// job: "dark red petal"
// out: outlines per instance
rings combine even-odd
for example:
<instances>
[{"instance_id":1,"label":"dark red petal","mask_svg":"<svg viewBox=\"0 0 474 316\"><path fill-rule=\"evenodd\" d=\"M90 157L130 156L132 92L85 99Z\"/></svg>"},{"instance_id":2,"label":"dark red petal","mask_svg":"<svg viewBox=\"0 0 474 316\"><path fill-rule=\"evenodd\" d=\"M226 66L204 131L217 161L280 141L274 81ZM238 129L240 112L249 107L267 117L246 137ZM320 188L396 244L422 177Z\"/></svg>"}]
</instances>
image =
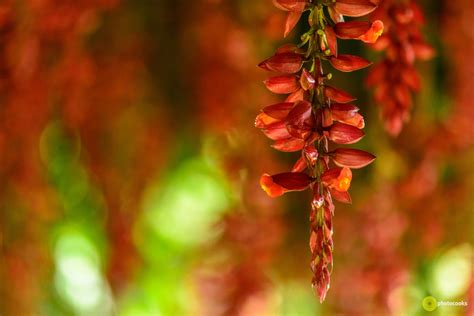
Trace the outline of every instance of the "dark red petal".
<instances>
[{"instance_id":1,"label":"dark red petal","mask_svg":"<svg viewBox=\"0 0 474 316\"><path fill-rule=\"evenodd\" d=\"M300 172L304 171L307 167L306 160L305 161L304 157L300 157L296 162L292 168L291 172Z\"/></svg>"},{"instance_id":2,"label":"dark red petal","mask_svg":"<svg viewBox=\"0 0 474 316\"><path fill-rule=\"evenodd\" d=\"M330 16L334 23L339 23L344 22L344 18L343 15L342 15L335 10L334 9L333 7L328 7L328 12Z\"/></svg>"},{"instance_id":3,"label":"dark red petal","mask_svg":"<svg viewBox=\"0 0 474 316\"><path fill-rule=\"evenodd\" d=\"M286 52L288 53L283 53L277 54L271 57L259 64L259 67L264 68L262 69L286 73L295 73L299 71L302 67L303 59L301 55L296 53Z\"/></svg>"},{"instance_id":4,"label":"dark red petal","mask_svg":"<svg viewBox=\"0 0 474 316\"><path fill-rule=\"evenodd\" d=\"M336 57L331 57L329 60L333 67L341 71L345 72L349 72L358 70L367 67L371 65L371 62L361 57L353 55L348 55L342 54Z\"/></svg>"},{"instance_id":5,"label":"dark red petal","mask_svg":"<svg viewBox=\"0 0 474 316\"><path fill-rule=\"evenodd\" d=\"M331 183L338 178L342 170L342 168L336 167L337 168L332 168L327 170L322 174L321 179L322 182L327 185Z\"/></svg>"},{"instance_id":6,"label":"dark red petal","mask_svg":"<svg viewBox=\"0 0 474 316\"><path fill-rule=\"evenodd\" d=\"M314 78L310 73L310 72L305 69L304 68L301 74L300 81L300 83L301 87L305 90L309 90L313 88L315 83L315 79Z\"/></svg>"},{"instance_id":7,"label":"dark red petal","mask_svg":"<svg viewBox=\"0 0 474 316\"><path fill-rule=\"evenodd\" d=\"M393 90L395 98L404 109L407 109L411 107L412 101L411 95L408 87L400 84L394 87Z\"/></svg>"},{"instance_id":8,"label":"dark red petal","mask_svg":"<svg viewBox=\"0 0 474 316\"><path fill-rule=\"evenodd\" d=\"M320 301L321 304L325 299L328 289L329 291L330 281L330 274L326 266L324 266L321 273L317 278L313 277L313 281L312 282Z\"/></svg>"},{"instance_id":9,"label":"dark red petal","mask_svg":"<svg viewBox=\"0 0 474 316\"><path fill-rule=\"evenodd\" d=\"M375 43L372 43L371 48L376 51L381 51L386 49L388 48L392 41L389 36L382 34L377 40Z\"/></svg>"},{"instance_id":10,"label":"dark red petal","mask_svg":"<svg viewBox=\"0 0 474 316\"><path fill-rule=\"evenodd\" d=\"M274 93L280 94L284 94L291 93L295 91L299 88L298 80L297 80L296 76L290 75L286 75L284 76L277 76L269 78L268 79L264 81L264 83L269 90Z\"/></svg>"},{"instance_id":11,"label":"dark red petal","mask_svg":"<svg viewBox=\"0 0 474 316\"><path fill-rule=\"evenodd\" d=\"M307 189L309 185L312 181L312 178L308 174L300 172L289 172L277 174L272 176L273 182L284 188L289 191L299 191Z\"/></svg>"},{"instance_id":12,"label":"dark red petal","mask_svg":"<svg viewBox=\"0 0 474 316\"><path fill-rule=\"evenodd\" d=\"M303 154L307 161L313 166L314 166L316 162L319 155L319 153L313 144L308 146L306 146L303 151Z\"/></svg>"},{"instance_id":13,"label":"dark red petal","mask_svg":"<svg viewBox=\"0 0 474 316\"><path fill-rule=\"evenodd\" d=\"M324 89L325 96L331 100L335 102L342 103L348 103L356 100L357 99L348 93L342 90L340 90L331 86L326 85Z\"/></svg>"},{"instance_id":14,"label":"dark red petal","mask_svg":"<svg viewBox=\"0 0 474 316\"><path fill-rule=\"evenodd\" d=\"M271 146L277 150L284 152L294 152L303 149L305 143L303 139L302 139L291 137L283 139L282 139L275 141L275 143Z\"/></svg>"},{"instance_id":15,"label":"dark red petal","mask_svg":"<svg viewBox=\"0 0 474 316\"><path fill-rule=\"evenodd\" d=\"M305 90L303 89L299 89L291 94L286 98L285 102L293 102L300 101L305 99Z\"/></svg>"},{"instance_id":16,"label":"dark red petal","mask_svg":"<svg viewBox=\"0 0 474 316\"><path fill-rule=\"evenodd\" d=\"M354 126L360 129L364 128L365 124L364 119L361 115L357 113L358 109L356 106L349 104L331 104L332 119L337 121Z\"/></svg>"},{"instance_id":17,"label":"dark red petal","mask_svg":"<svg viewBox=\"0 0 474 316\"><path fill-rule=\"evenodd\" d=\"M282 103L279 103L267 106L262 110L266 115L276 119L282 120L286 118L290 110L293 108L294 104L293 102L286 102Z\"/></svg>"},{"instance_id":18,"label":"dark red petal","mask_svg":"<svg viewBox=\"0 0 474 316\"><path fill-rule=\"evenodd\" d=\"M331 53L331 55L337 56L338 55L337 48L337 40L336 35L332 27L328 26L325 28L325 32L327 43L328 43L328 47Z\"/></svg>"},{"instance_id":19,"label":"dark red petal","mask_svg":"<svg viewBox=\"0 0 474 316\"><path fill-rule=\"evenodd\" d=\"M276 50L276 54L287 53L293 53L297 51L298 51L298 49L297 45L289 43L283 45Z\"/></svg>"},{"instance_id":20,"label":"dark red petal","mask_svg":"<svg viewBox=\"0 0 474 316\"><path fill-rule=\"evenodd\" d=\"M404 83L413 91L415 92L419 91L421 85L419 76L416 70L412 67L407 67L401 71L401 78Z\"/></svg>"},{"instance_id":21,"label":"dark red petal","mask_svg":"<svg viewBox=\"0 0 474 316\"><path fill-rule=\"evenodd\" d=\"M278 0L272 0L272 1L275 6L276 7L281 10L288 11L289 11L288 9L281 4L280 5L280 1Z\"/></svg>"},{"instance_id":22,"label":"dark red petal","mask_svg":"<svg viewBox=\"0 0 474 316\"><path fill-rule=\"evenodd\" d=\"M416 57L417 58L421 60L428 60L434 57L435 53L435 50L431 46L426 43L420 41L416 41L418 42L412 43L413 50Z\"/></svg>"},{"instance_id":23,"label":"dark red petal","mask_svg":"<svg viewBox=\"0 0 474 316\"><path fill-rule=\"evenodd\" d=\"M313 127L314 123L312 112L312 107L310 102L304 101L299 101L295 106L289 113L285 121L285 123L289 133L293 136L299 138L305 138L311 131Z\"/></svg>"},{"instance_id":24,"label":"dark red petal","mask_svg":"<svg viewBox=\"0 0 474 316\"><path fill-rule=\"evenodd\" d=\"M366 85L369 87L375 86L379 83L384 80L387 71L387 67L385 63L378 63L370 69L366 78Z\"/></svg>"},{"instance_id":25,"label":"dark red petal","mask_svg":"<svg viewBox=\"0 0 474 316\"><path fill-rule=\"evenodd\" d=\"M370 153L360 150L356 149L344 148L338 148L334 151L334 155L332 157L335 164L339 166L344 167L355 168L355 169L364 167L368 165L374 161L376 157Z\"/></svg>"},{"instance_id":26,"label":"dark red petal","mask_svg":"<svg viewBox=\"0 0 474 316\"><path fill-rule=\"evenodd\" d=\"M315 253L319 254L322 249L323 241L323 234L321 229L316 230L318 231L312 231L310 237L309 245L312 252Z\"/></svg>"},{"instance_id":27,"label":"dark red petal","mask_svg":"<svg viewBox=\"0 0 474 316\"><path fill-rule=\"evenodd\" d=\"M345 39L356 39L363 35L370 30L371 26L370 22L362 21L353 21L349 22L337 23L334 27L335 34L340 38Z\"/></svg>"},{"instance_id":28,"label":"dark red petal","mask_svg":"<svg viewBox=\"0 0 474 316\"><path fill-rule=\"evenodd\" d=\"M342 123L334 123L329 130L329 139L335 143L340 144L351 144L356 142L360 140L365 134L362 130L354 126Z\"/></svg>"},{"instance_id":29,"label":"dark red petal","mask_svg":"<svg viewBox=\"0 0 474 316\"><path fill-rule=\"evenodd\" d=\"M332 103L331 105L331 109L332 111L345 112L351 113L351 115L355 115L359 110L360 109L356 106L352 104L346 104L336 103Z\"/></svg>"},{"instance_id":30,"label":"dark red petal","mask_svg":"<svg viewBox=\"0 0 474 316\"><path fill-rule=\"evenodd\" d=\"M344 122L351 125L357 126L359 125L354 123L357 123L352 121L356 118L357 113L359 109L355 106L351 104L345 104L333 103L335 104L331 104L331 108L332 116L333 120L338 120L336 121ZM359 123L361 122L356 122Z\"/></svg>"},{"instance_id":31,"label":"dark red petal","mask_svg":"<svg viewBox=\"0 0 474 316\"><path fill-rule=\"evenodd\" d=\"M289 134L284 122L277 122L269 125L264 128L262 128L262 132L269 138L273 140L277 140L286 139L290 137L291 135Z\"/></svg>"},{"instance_id":32,"label":"dark red petal","mask_svg":"<svg viewBox=\"0 0 474 316\"><path fill-rule=\"evenodd\" d=\"M286 20L284 33L284 37L286 37L293 29L296 25L300 19L302 15L302 11L291 11L288 15Z\"/></svg>"},{"instance_id":33,"label":"dark red petal","mask_svg":"<svg viewBox=\"0 0 474 316\"><path fill-rule=\"evenodd\" d=\"M293 11L297 11L301 12L304 11L307 1L305 0L273 0L274 5L278 8L284 10Z\"/></svg>"},{"instance_id":34,"label":"dark red petal","mask_svg":"<svg viewBox=\"0 0 474 316\"><path fill-rule=\"evenodd\" d=\"M331 194L332 198L340 202L350 204L352 203L352 200L350 195L347 191L343 192L333 189L329 189Z\"/></svg>"},{"instance_id":35,"label":"dark red petal","mask_svg":"<svg viewBox=\"0 0 474 316\"><path fill-rule=\"evenodd\" d=\"M376 9L377 5L368 0L336 0L334 7L337 12L341 14L346 16L357 17L369 14L371 12Z\"/></svg>"},{"instance_id":36,"label":"dark red petal","mask_svg":"<svg viewBox=\"0 0 474 316\"><path fill-rule=\"evenodd\" d=\"M333 118L331 109L325 106L322 112L322 126L324 127L328 127L332 125L333 123Z\"/></svg>"}]
</instances>

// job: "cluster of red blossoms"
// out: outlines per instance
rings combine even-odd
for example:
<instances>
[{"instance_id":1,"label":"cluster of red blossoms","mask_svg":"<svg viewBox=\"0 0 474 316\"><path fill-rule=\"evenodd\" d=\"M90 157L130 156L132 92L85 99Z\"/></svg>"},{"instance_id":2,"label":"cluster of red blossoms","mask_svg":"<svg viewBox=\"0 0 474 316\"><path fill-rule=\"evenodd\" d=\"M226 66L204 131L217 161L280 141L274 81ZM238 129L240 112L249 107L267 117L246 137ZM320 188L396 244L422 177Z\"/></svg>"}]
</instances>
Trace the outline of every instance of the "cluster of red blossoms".
<instances>
[{"instance_id":1,"label":"cluster of red blossoms","mask_svg":"<svg viewBox=\"0 0 474 316\"><path fill-rule=\"evenodd\" d=\"M371 16L374 19L382 20L385 27L385 32L373 47L376 51L385 51L385 58L371 69L366 82L368 86L375 88L374 99L381 108L381 114L385 124L385 129L393 136L398 135L402 129L403 123L409 120L412 103L412 94L420 90L420 78L414 66L416 60L427 60L433 57L434 49L424 41L420 29L424 23L424 17L421 9L414 0L408 1L381 0L378 7Z\"/></svg>"},{"instance_id":2,"label":"cluster of red blossoms","mask_svg":"<svg viewBox=\"0 0 474 316\"><path fill-rule=\"evenodd\" d=\"M337 39L356 39L368 43L374 43L383 31L383 24L380 20L372 23L361 21L344 22L344 16L355 17L366 15L376 9L376 4L368 0L274 0L275 5L281 9L289 11L285 31L286 36L297 23L304 11L308 11L309 30L301 36L301 42L297 45L288 44L278 49L274 55L259 64L261 68L281 74L267 79L264 83L270 91L280 94L289 94L285 101L265 107L256 119L256 126L261 129L266 136L275 141L272 146L276 149L285 152L301 151L301 155L290 172L273 175L264 174L260 180L260 184L270 197L277 197L288 191L300 191L308 189L312 190L311 214L310 247L312 254L311 267L313 274L312 284L322 303L329 288L332 265L333 239L332 218L334 212L333 199L350 204L351 198L348 192L352 177L351 168L361 168L371 163L376 158L372 154L357 149L339 148L329 151L329 141L338 144L353 144L363 137L364 118L358 113L358 108L351 103L356 99L348 93L325 83L332 78L331 73L323 71L323 62L327 61L336 69L347 73L369 66L370 62L358 56L337 53Z\"/></svg>"}]
</instances>

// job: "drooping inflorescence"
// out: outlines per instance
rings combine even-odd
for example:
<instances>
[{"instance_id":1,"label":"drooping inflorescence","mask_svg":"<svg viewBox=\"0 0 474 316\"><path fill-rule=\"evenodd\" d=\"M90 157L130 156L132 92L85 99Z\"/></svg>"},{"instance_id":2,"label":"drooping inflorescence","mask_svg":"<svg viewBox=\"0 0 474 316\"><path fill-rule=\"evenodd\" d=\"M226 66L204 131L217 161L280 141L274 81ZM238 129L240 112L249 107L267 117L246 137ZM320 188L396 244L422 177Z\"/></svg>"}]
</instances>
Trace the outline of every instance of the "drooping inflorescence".
<instances>
[{"instance_id":1,"label":"drooping inflorescence","mask_svg":"<svg viewBox=\"0 0 474 316\"><path fill-rule=\"evenodd\" d=\"M411 107L413 102L412 95L420 90L420 77L414 66L416 60L428 60L434 56L434 49L426 43L421 32L421 28L424 23L424 18L422 10L414 0L403 1L385 0L380 1L378 8L371 14L371 18L383 20L385 32L377 42L372 46L374 50L384 52L384 56L380 62L376 63L369 73L366 80L367 86L374 88L374 99L380 110L387 132L394 136L399 134L404 123L409 120Z\"/></svg>"},{"instance_id":2,"label":"drooping inflorescence","mask_svg":"<svg viewBox=\"0 0 474 316\"><path fill-rule=\"evenodd\" d=\"M288 44L279 48L274 55L258 65L265 70L280 73L264 81L269 90L278 94L289 94L284 102L266 106L257 117L255 124L268 137L274 141L273 148L285 152L294 152L301 151L301 155L290 172L272 175L264 174L260 180L261 186L270 197L277 197L289 191L299 191L310 189L312 193L310 220L310 249L312 254L311 267L313 274L312 285L321 302L325 299L329 286L332 267L333 239L332 218L334 214L333 199L350 204L351 198L348 192L352 178L351 169L364 167L374 160L375 156L362 150L346 148L329 149L329 142L337 144L354 144L363 137L364 120L357 107L351 103L357 99L348 93L328 84L333 74L324 70L323 64L329 62L335 69L345 72L350 72L370 66L370 62L360 57L346 54L338 54L337 39L356 39L368 43L374 43L383 31L383 24L380 20L372 23L364 21L344 22L344 16L355 17L366 15L376 9L376 4L368 0L273 0L274 4L279 8L289 12L285 29L285 37L298 22L304 11L308 11L309 30L301 36L301 41L298 45Z\"/></svg>"}]
</instances>

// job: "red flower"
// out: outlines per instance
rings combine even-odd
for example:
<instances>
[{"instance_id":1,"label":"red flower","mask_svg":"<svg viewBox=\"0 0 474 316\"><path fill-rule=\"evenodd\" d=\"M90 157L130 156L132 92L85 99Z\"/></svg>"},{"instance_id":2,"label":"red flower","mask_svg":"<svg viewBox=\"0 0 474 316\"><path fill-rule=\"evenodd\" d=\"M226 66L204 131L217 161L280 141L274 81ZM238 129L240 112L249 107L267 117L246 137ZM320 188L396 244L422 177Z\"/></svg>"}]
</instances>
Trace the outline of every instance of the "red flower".
<instances>
[{"instance_id":1,"label":"red flower","mask_svg":"<svg viewBox=\"0 0 474 316\"><path fill-rule=\"evenodd\" d=\"M341 192L347 192L350 186L352 178L352 173L350 169L346 167L341 168L332 168L325 171L321 177L322 183L330 189L334 189Z\"/></svg>"},{"instance_id":2,"label":"red flower","mask_svg":"<svg viewBox=\"0 0 474 316\"><path fill-rule=\"evenodd\" d=\"M286 173L282 173L271 176L267 174L262 175L260 179L260 184L263 190L271 197L276 197L281 195L289 191L301 191L307 189L312 181L311 177L305 173L299 172L290 172Z\"/></svg>"},{"instance_id":3,"label":"red flower","mask_svg":"<svg viewBox=\"0 0 474 316\"><path fill-rule=\"evenodd\" d=\"M412 95L420 89L420 79L414 67L415 60L426 60L432 58L434 54L433 48L424 42L420 29L424 19L421 9L417 6L414 0L401 2L392 0L383 0L380 6L373 14L373 18L382 20L386 28L386 32L373 47L376 50L385 52L385 58L374 66L367 76L366 82L368 87L374 87L374 99L381 109L382 118L385 122L385 129L394 136L399 134L404 123L408 121L412 103ZM377 29L381 28L375 21L370 29L360 40L369 41L378 34ZM346 36L348 27L341 23L335 26L336 34Z\"/></svg>"},{"instance_id":4,"label":"red flower","mask_svg":"<svg viewBox=\"0 0 474 316\"><path fill-rule=\"evenodd\" d=\"M371 23L364 21L359 21L341 22L336 24L334 28L335 33L339 38L344 39L357 39L367 43L375 43L382 34L384 29L383 21L377 20Z\"/></svg>"},{"instance_id":5,"label":"red flower","mask_svg":"<svg viewBox=\"0 0 474 316\"><path fill-rule=\"evenodd\" d=\"M363 136L364 119L355 105L349 104L357 99L345 91L324 83L331 75L323 72L322 61L328 61L335 69L346 72L353 71L369 66L370 62L360 57L347 54L338 54L337 38L356 39L366 42L374 42L383 30L382 22L344 22L343 15L352 16L361 16L374 10L376 6L370 0L341 0L322 2L324 8L309 1L295 0L274 0L275 6L289 12L285 28L285 36L292 29L299 19L303 10L309 10L309 21L311 29L301 37L302 42L298 45L286 45L279 48L273 56L262 62L259 66L269 71L281 72L285 74L271 77L264 82L270 91L281 94L289 94L285 102L266 106L257 117L255 124L266 136L275 141L272 146L281 151L301 151L301 156L294 164L291 172L277 174L272 176L265 174L260 178L260 185L269 196L276 197L290 191L299 191L311 189L313 194L310 217L311 224L310 247L312 255L311 266L314 275L312 282L314 288L322 303L329 288L333 246L332 237L332 218L334 211L333 199L346 203L351 203L351 198L348 192L352 178L351 168L360 168L372 162L376 158L369 153L354 149L337 148L329 153L329 140L336 144L351 144L360 140ZM334 28L327 22L326 11L335 24ZM397 95L400 99L405 98L405 93L400 88ZM411 76L407 76L407 80L413 85L415 81Z\"/></svg>"}]
</instances>

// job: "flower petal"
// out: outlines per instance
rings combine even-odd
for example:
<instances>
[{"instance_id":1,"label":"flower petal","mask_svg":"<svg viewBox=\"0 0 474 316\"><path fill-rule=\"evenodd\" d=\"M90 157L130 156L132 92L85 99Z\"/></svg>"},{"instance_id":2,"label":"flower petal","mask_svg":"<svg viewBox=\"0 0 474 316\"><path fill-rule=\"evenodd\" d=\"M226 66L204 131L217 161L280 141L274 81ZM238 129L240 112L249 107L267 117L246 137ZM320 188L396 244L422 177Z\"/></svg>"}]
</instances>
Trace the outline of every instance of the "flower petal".
<instances>
[{"instance_id":1,"label":"flower petal","mask_svg":"<svg viewBox=\"0 0 474 316\"><path fill-rule=\"evenodd\" d=\"M288 131L283 121L279 121L269 125L264 128L262 128L262 132L269 138L273 140L277 140L286 139L290 137L291 136Z\"/></svg>"},{"instance_id":2,"label":"flower petal","mask_svg":"<svg viewBox=\"0 0 474 316\"><path fill-rule=\"evenodd\" d=\"M374 161L376 157L370 153L360 150L356 149L344 148L337 148L334 152L332 158L335 164L342 167L346 167L358 169L364 167L368 165Z\"/></svg>"},{"instance_id":3,"label":"flower petal","mask_svg":"<svg viewBox=\"0 0 474 316\"><path fill-rule=\"evenodd\" d=\"M329 139L335 143L340 144L351 144L359 141L366 134L358 128L351 125L346 124L342 123L334 123L329 130Z\"/></svg>"},{"instance_id":4,"label":"flower petal","mask_svg":"<svg viewBox=\"0 0 474 316\"><path fill-rule=\"evenodd\" d=\"M343 15L353 17L358 17L369 14L376 9L377 5L368 0L336 0L334 7L337 12Z\"/></svg>"},{"instance_id":5,"label":"flower petal","mask_svg":"<svg viewBox=\"0 0 474 316\"><path fill-rule=\"evenodd\" d=\"M300 172L304 171L307 167L307 164L305 159L303 158L305 157L300 157L295 163L292 168L291 172Z\"/></svg>"},{"instance_id":6,"label":"flower petal","mask_svg":"<svg viewBox=\"0 0 474 316\"><path fill-rule=\"evenodd\" d=\"M339 23L344 22L344 16L339 13L332 7L328 7L328 12L331 18L334 23Z\"/></svg>"},{"instance_id":7,"label":"flower petal","mask_svg":"<svg viewBox=\"0 0 474 316\"><path fill-rule=\"evenodd\" d=\"M304 68L301 74L300 81L300 83L301 87L305 90L309 90L313 88L316 82L314 78L310 73L310 72L305 69Z\"/></svg>"},{"instance_id":8,"label":"flower petal","mask_svg":"<svg viewBox=\"0 0 474 316\"><path fill-rule=\"evenodd\" d=\"M331 86L326 85L324 91L326 97L335 102L342 103L348 103L356 100L356 98L344 91L333 87Z\"/></svg>"},{"instance_id":9,"label":"flower petal","mask_svg":"<svg viewBox=\"0 0 474 316\"><path fill-rule=\"evenodd\" d=\"M295 152L300 150L304 148L305 143L303 139L301 139L293 137L288 138L276 140L274 144L270 146L274 148L277 150L284 152Z\"/></svg>"},{"instance_id":10,"label":"flower petal","mask_svg":"<svg viewBox=\"0 0 474 316\"><path fill-rule=\"evenodd\" d=\"M351 21L347 22L337 23L334 27L335 34L342 39L357 39L371 29L371 23L364 21Z\"/></svg>"},{"instance_id":11,"label":"flower petal","mask_svg":"<svg viewBox=\"0 0 474 316\"><path fill-rule=\"evenodd\" d=\"M421 87L420 78L418 73L413 67L409 66L407 67L401 71L401 78L404 84L405 83L412 91L416 92L419 91L420 87Z\"/></svg>"},{"instance_id":12,"label":"flower petal","mask_svg":"<svg viewBox=\"0 0 474 316\"><path fill-rule=\"evenodd\" d=\"M360 129L364 127L365 125L364 119L361 115L357 113L359 109L355 106L351 104L341 104L335 103L331 105L331 109L333 121L334 120L345 123L350 125L355 126Z\"/></svg>"},{"instance_id":13,"label":"flower petal","mask_svg":"<svg viewBox=\"0 0 474 316\"><path fill-rule=\"evenodd\" d=\"M282 120L286 118L290 110L294 107L294 103L292 102L285 102L283 103L279 103L267 106L262 109L262 110L266 115L279 120Z\"/></svg>"},{"instance_id":14,"label":"flower petal","mask_svg":"<svg viewBox=\"0 0 474 316\"><path fill-rule=\"evenodd\" d=\"M348 191L343 192L333 189L329 189L329 190L331 194L332 198L338 201L343 203L350 204L352 203L352 200L350 195Z\"/></svg>"},{"instance_id":15,"label":"flower petal","mask_svg":"<svg viewBox=\"0 0 474 316\"><path fill-rule=\"evenodd\" d=\"M302 67L303 59L301 55L296 53L290 52L286 52L284 53L280 53L273 56L260 63L258 66L266 70L275 71L285 73L295 73L299 71Z\"/></svg>"},{"instance_id":16,"label":"flower petal","mask_svg":"<svg viewBox=\"0 0 474 316\"><path fill-rule=\"evenodd\" d=\"M262 188L268 195L272 197L276 197L281 195L286 192L291 191L301 191L307 189L313 180L308 174L300 172L288 172L286 173L282 173L271 176L267 174L262 175L260 179L260 184Z\"/></svg>"},{"instance_id":17,"label":"flower petal","mask_svg":"<svg viewBox=\"0 0 474 316\"><path fill-rule=\"evenodd\" d=\"M277 197L283 195L287 190L274 182L272 177L271 176L267 174L263 174L260 179L260 185L263 190L271 197Z\"/></svg>"},{"instance_id":18,"label":"flower petal","mask_svg":"<svg viewBox=\"0 0 474 316\"><path fill-rule=\"evenodd\" d=\"M334 167L336 168L331 168L327 170L321 175L321 182L327 186L331 186L336 179L337 179L340 174L342 170L342 168L338 167Z\"/></svg>"},{"instance_id":19,"label":"flower petal","mask_svg":"<svg viewBox=\"0 0 474 316\"><path fill-rule=\"evenodd\" d=\"M287 36L294 28L300 19L302 15L302 11L291 11L288 15L285 24L284 37L288 37Z\"/></svg>"},{"instance_id":20,"label":"flower petal","mask_svg":"<svg viewBox=\"0 0 474 316\"><path fill-rule=\"evenodd\" d=\"M292 11L298 11L300 12L304 11L307 1L305 0L273 0L274 5L278 8L283 10Z\"/></svg>"},{"instance_id":21,"label":"flower petal","mask_svg":"<svg viewBox=\"0 0 474 316\"><path fill-rule=\"evenodd\" d=\"M298 81L295 75L285 75L283 76L279 76L271 77L265 80L264 83L269 90L274 93L281 94L287 94L296 91L299 87Z\"/></svg>"},{"instance_id":22,"label":"flower petal","mask_svg":"<svg viewBox=\"0 0 474 316\"><path fill-rule=\"evenodd\" d=\"M372 24L370 28L366 33L359 37L360 40L366 43L375 43L377 40L382 34L384 30L384 26L382 21L378 20L377 20L372 23Z\"/></svg>"},{"instance_id":23,"label":"flower petal","mask_svg":"<svg viewBox=\"0 0 474 316\"><path fill-rule=\"evenodd\" d=\"M337 56L338 55L337 48L337 40L336 35L332 27L328 26L324 30L326 38L329 50L330 50L331 55Z\"/></svg>"},{"instance_id":24,"label":"flower petal","mask_svg":"<svg viewBox=\"0 0 474 316\"><path fill-rule=\"evenodd\" d=\"M342 54L336 57L331 57L329 60L332 66L337 69L344 72L350 72L358 70L367 67L371 65L371 62L361 57L353 55L348 55Z\"/></svg>"},{"instance_id":25,"label":"flower petal","mask_svg":"<svg viewBox=\"0 0 474 316\"><path fill-rule=\"evenodd\" d=\"M292 102L301 101L305 99L305 91L303 88L296 91L291 94L286 98L285 102Z\"/></svg>"},{"instance_id":26,"label":"flower petal","mask_svg":"<svg viewBox=\"0 0 474 316\"><path fill-rule=\"evenodd\" d=\"M289 113L285 121L285 123L289 133L294 137L299 138L305 138L311 131L313 127L314 123L312 112L312 107L310 102L304 101L299 101L295 106Z\"/></svg>"},{"instance_id":27,"label":"flower petal","mask_svg":"<svg viewBox=\"0 0 474 316\"><path fill-rule=\"evenodd\" d=\"M255 122L255 126L258 128L264 128L274 123L280 121L277 119L268 115L267 114L262 112L256 118Z\"/></svg>"}]
</instances>

